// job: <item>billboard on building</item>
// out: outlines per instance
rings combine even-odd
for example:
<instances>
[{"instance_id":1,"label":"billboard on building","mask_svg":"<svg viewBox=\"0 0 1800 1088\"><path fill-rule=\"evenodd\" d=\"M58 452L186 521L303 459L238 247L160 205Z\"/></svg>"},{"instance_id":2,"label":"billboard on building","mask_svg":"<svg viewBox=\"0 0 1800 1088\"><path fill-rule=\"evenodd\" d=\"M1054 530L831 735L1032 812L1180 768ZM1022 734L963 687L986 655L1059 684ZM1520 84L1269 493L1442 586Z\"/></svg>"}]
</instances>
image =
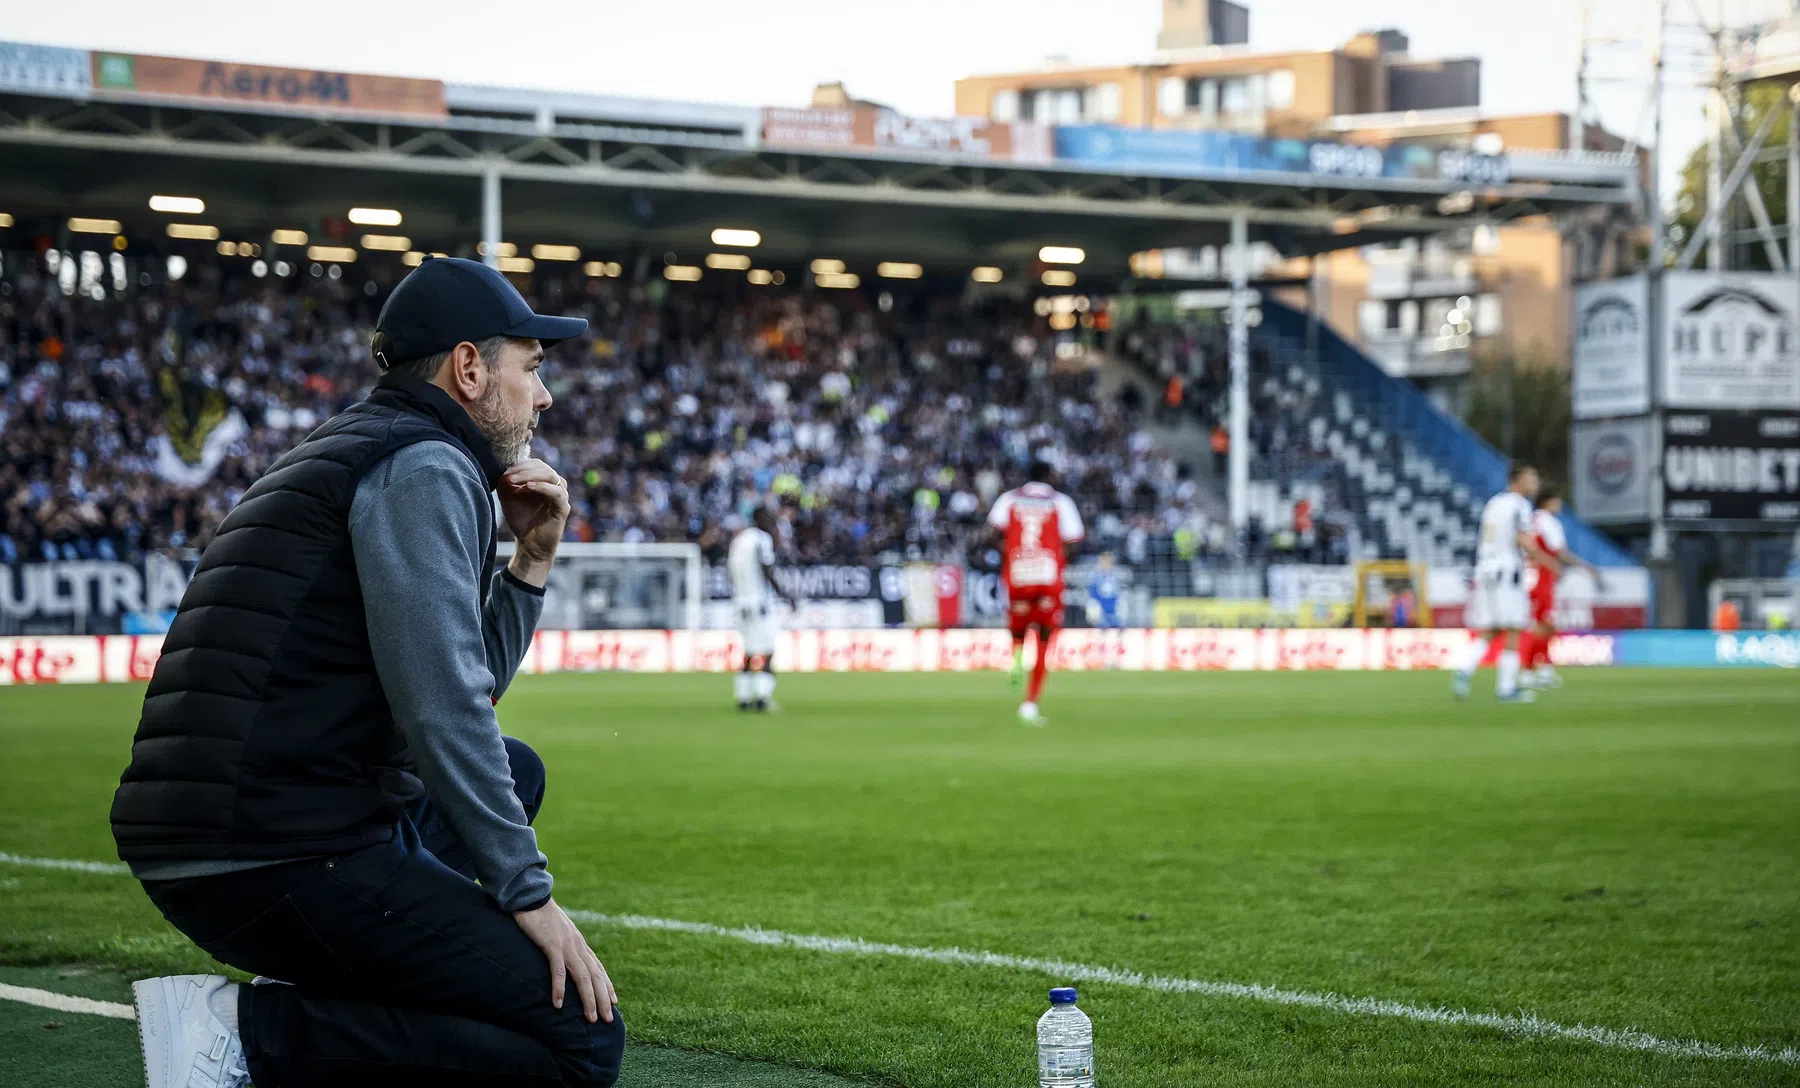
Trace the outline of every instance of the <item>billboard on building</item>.
<instances>
[{"instance_id":1,"label":"billboard on building","mask_svg":"<svg viewBox=\"0 0 1800 1088\"><path fill-rule=\"evenodd\" d=\"M356 114L442 118L448 113L442 81L309 70L134 54L95 52L92 58L92 83L95 91L115 98L236 104L317 114Z\"/></svg>"},{"instance_id":2,"label":"billboard on building","mask_svg":"<svg viewBox=\"0 0 1800 1088\"><path fill-rule=\"evenodd\" d=\"M86 98L91 90L91 62L88 50L5 42L0 42L0 91L39 95L49 95Z\"/></svg>"},{"instance_id":3,"label":"billboard on building","mask_svg":"<svg viewBox=\"0 0 1800 1088\"><path fill-rule=\"evenodd\" d=\"M1511 177L1507 157L1403 143L1380 146L1349 144L1320 140L1274 139L1233 132L1154 130L1105 125L1057 126L1055 133L1056 158L1172 174L1233 172L1238 171L1342 177L1363 180L1383 178L1452 182L1477 186L1506 184Z\"/></svg>"},{"instance_id":4,"label":"billboard on building","mask_svg":"<svg viewBox=\"0 0 1800 1088\"><path fill-rule=\"evenodd\" d=\"M1047 161L1053 152L1050 130L1045 126L1021 122L997 122L975 116L940 119L915 118L887 109L863 105L839 108L764 108L762 138L766 144L822 150L865 149L972 155L1016 161Z\"/></svg>"},{"instance_id":5,"label":"billboard on building","mask_svg":"<svg viewBox=\"0 0 1800 1088\"><path fill-rule=\"evenodd\" d=\"M1662 403L1673 408L1759 410L1800 410L1800 281L1789 275L1762 273L1667 272L1664 276L1664 302L1661 315L1663 359Z\"/></svg>"},{"instance_id":6,"label":"billboard on building","mask_svg":"<svg viewBox=\"0 0 1800 1088\"><path fill-rule=\"evenodd\" d=\"M1582 519L1595 524L1641 523L1650 520L1652 508L1651 475L1654 458L1651 421L1647 416L1625 419L1576 422L1571 429L1570 464L1574 507Z\"/></svg>"},{"instance_id":7,"label":"billboard on building","mask_svg":"<svg viewBox=\"0 0 1800 1088\"><path fill-rule=\"evenodd\" d=\"M1664 418L1663 461L1665 517L1675 520L1731 520L1759 522L1773 525L1800 522L1800 412L1685 411L1668 413Z\"/></svg>"},{"instance_id":8,"label":"billboard on building","mask_svg":"<svg viewBox=\"0 0 1800 1088\"><path fill-rule=\"evenodd\" d=\"M1572 413L1576 420L1638 415L1648 412L1651 404L1649 357L1649 291L1646 277L1638 275L1576 288L1572 368Z\"/></svg>"}]
</instances>

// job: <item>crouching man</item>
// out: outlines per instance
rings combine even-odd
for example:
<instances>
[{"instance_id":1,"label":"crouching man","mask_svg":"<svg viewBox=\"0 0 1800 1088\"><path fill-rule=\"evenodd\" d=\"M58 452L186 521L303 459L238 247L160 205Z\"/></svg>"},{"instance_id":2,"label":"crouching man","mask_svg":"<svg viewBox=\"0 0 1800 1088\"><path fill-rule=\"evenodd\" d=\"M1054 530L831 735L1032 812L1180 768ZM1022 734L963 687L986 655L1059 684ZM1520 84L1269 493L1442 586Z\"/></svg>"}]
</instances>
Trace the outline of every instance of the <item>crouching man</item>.
<instances>
[{"instance_id":1,"label":"crouching man","mask_svg":"<svg viewBox=\"0 0 1800 1088\"><path fill-rule=\"evenodd\" d=\"M529 451L537 417L552 401L538 374L545 346L584 332L585 320L536 315L500 273L468 260L430 259L395 288L379 318L373 351L383 374L369 397L320 426L249 489L206 550L162 649L110 818L120 853L168 921L214 958L262 978L249 985L201 974L144 980L134 987L149 1088L255 1084L260 1088L612 1085L620 1070L626 1036L606 970L552 894L552 879L531 825L545 792L545 766L529 746L500 734L493 707L523 658L542 608L543 588L570 508L565 481ZM518 548L507 569L493 575L496 494Z\"/></svg>"}]
</instances>

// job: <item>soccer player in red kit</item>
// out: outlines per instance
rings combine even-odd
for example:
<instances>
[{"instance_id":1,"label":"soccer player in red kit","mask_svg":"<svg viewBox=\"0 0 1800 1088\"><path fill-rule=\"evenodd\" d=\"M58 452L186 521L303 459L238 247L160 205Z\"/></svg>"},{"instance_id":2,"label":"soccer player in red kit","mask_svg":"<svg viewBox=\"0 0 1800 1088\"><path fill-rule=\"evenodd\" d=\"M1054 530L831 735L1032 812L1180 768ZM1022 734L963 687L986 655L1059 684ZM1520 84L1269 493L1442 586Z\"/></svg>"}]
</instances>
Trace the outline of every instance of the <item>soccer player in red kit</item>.
<instances>
[{"instance_id":1,"label":"soccer player in red kit","mask_svg":"<svg viewBox=\"0 0 1800 1088\"><path fill-rule=\"evenodd\" d=\"M1046 673L1051 641L1063 622L1063 582L1066 546L1082 540L1085 531L1075 502L1051 486L1052 469L1042 461L1033 463L1028 470L1028 483L998 497L988 517L988 525L1003 537L1003 581L1007 591L1010 627L1014 648L1013 678L1016 686L1022 674L1025 636L1034 627L1038 633L1036 660L1019 714L1020 721L1031 726L1044 724L1037 704Z\"/></svg>"},{"instance_id":2,"label":"soccer player in red kit","mask_svg":"<svg viewBox=\"0 0 1800 1088\"><path fill-rule=\"evenodd\" d=\"M1522 636L1521 655L1523 669L1522 682L1529 686L1542 689L1560 686L1560 680L1550 662L1548 650L1555 633L1554 614L1556 588L1562 571L1571 565L1587 569L1599 584L1599 570L1568 550L1566 536L1560 520L1562 501L1553 489L1545 488L1538 494L1532 525L1539 553L1531 562L1536 573L1529 597L1533 626Z\"/></svg>"}]
</instances>

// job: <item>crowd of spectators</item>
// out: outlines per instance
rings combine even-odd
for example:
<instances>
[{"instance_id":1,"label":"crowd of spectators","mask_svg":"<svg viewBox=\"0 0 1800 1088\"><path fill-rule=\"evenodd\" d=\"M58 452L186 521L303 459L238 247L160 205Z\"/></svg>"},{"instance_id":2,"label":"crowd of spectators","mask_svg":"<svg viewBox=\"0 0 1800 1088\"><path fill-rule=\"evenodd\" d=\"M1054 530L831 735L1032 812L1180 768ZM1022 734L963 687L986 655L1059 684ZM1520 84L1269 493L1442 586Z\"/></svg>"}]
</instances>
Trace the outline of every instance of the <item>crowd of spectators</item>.
<instances>
[{"instance_id":1,"label":"crowd of spectators","mask_svg":"<svg viewBox=\"0 0 1800 1088\"><path fill-rule=\"evenodd\" d=\"M1194 522L1199 487L1151 442L1141 410L1098 397L1094 372L1058 356L1056 335L1023 304L840 291L539 276L532 284L539 307L588 317L590 334L552 350L543 373L557 403L542 419L536 446L572 483L571 540L696 542L718 554L753 503L779 496L790 553L798 562L848 562L889 555L919 558L969 557L980 548L985 510L1034 457L1054 463L1101 543L1127 547ZM179 280L74 292L42 256L6 252L0 279L0 562L133 556L146 550L202 547L250 483L316 424L364 395L378 375L365 346L386 285L344 274L254 278L243 261L196 264Z\"/></svg>"},{"instance_id":2,"label":"crowd of spectators","mask_svg":"<svg viewBox=\"0 0 1800 1088\"><path fill-rule=\"evenodd\" d=\"M334 280L302 295L271 289L223 290L222 278L200 269L191 282L89 296L65 295L55 270L36 258L8 252L0 290L0 562L90 558L130 558L143 551L202 547L249 484L312 426L360 395L372 377L358 326L367 324L368 301ZM208 472L179 459L188 442L221 422L236 436Z\"/></svg>"}]
</instances>

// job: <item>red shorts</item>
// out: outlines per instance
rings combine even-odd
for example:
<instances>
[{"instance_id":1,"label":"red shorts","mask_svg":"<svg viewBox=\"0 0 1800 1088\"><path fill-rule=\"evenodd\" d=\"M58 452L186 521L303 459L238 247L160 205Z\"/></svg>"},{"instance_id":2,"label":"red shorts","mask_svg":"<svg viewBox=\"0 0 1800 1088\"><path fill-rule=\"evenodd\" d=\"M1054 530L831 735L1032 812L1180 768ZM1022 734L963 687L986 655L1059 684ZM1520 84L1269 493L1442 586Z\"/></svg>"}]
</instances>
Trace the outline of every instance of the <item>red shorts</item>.
<instances>
[{"instance_id":1,"label":"red shorts","mask_svg":"<svg viewBox=\"0 0 1800 1088\"><path fill-rule=\"evenodd\" d=\"M1009 627L1014 634L1021 635L1032 626L1053 631L1063 626L1064 612L1060 590L1052 589L1047 591L1029 590L1011 595L1009 599Z\"/></svg>"},{"instance_id":2,"label":"red shorts","mask_svg":"<svg viewBox=\"0 0 1800 1088\"><path fill-rule=\"evenodd\" d=\"M1531 615L1534 625L1553 626L1553 617L1555 601L1555 582L1541 578L1530 594Z\"/></svg>"}]
</instances>

